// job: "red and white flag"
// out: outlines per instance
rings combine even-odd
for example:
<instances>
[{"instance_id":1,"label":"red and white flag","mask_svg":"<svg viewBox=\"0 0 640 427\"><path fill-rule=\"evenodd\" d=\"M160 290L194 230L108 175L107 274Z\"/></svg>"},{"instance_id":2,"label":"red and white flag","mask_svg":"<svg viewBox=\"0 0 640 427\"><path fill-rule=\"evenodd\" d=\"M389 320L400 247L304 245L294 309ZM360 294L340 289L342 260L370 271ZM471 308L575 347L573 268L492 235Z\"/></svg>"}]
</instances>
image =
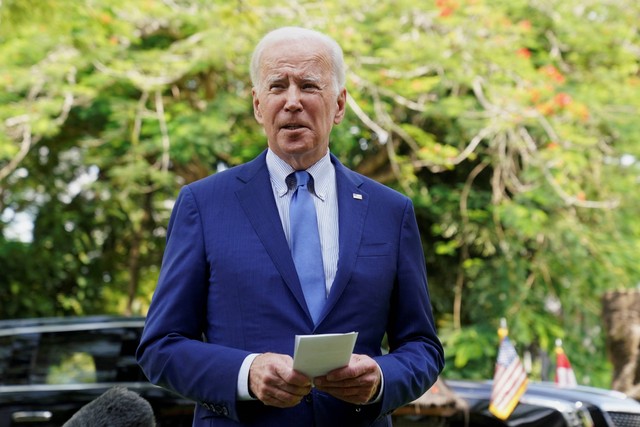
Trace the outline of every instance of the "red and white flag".
<instances>
[{"instance_id":1,"label":"red and white flag","mask_svg":"<svg viewBox=\"0 0 640 427\"><path fill-rule=\"evenodd\" d=\"M506 327L506 320L502 319L501 326L498 332L501 339L495 371L489 408L490 412L498 418L504 420L509 417L519 402L520 398L526 390L528 382L527 375L514 347L508 337L508 331Z\"/></svg>"},{"instance_id":2,"label":"red and white flag","mask_svg":"<svg viewBox=\"0 0 640 427\"><path fill-rule=\"evenodd\" d=\"M557 338L555 351L556 355L556 372L555 383L560 387L574 387L577 385L577 381L574 372L568 359L562 347L562 341Z\"/></svg>"}]
</instances>

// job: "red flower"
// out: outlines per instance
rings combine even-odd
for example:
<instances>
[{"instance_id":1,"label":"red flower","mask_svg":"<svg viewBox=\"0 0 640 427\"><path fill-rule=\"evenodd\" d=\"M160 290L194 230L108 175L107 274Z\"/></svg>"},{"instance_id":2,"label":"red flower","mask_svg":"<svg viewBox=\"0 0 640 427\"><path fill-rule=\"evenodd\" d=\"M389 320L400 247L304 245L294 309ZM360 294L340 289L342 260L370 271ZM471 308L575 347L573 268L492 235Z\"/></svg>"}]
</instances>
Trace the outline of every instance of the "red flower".
<instances>
[{"instance_id":1,"label":"red flower","mask_svg":"<svg viewBox=\"0 0 640 427\"><path fill-rule=\"evenodd\" d=\"M519 22L519 26L525 31L530 31L532 27L531 21L527 20L524 20Z\"/></svg>"},{"instance_id":2,"label":"red flower","mask_svg":"<svg viewBox=\"0 0 640 427\"><path fill-rule=\"evenodd\" d=\"M572 102L572 98L569 94L563 92L557 93L554 98L554 103L558 106L562 108L566 107L568 105Z\"/></svg>"},{"instance_id":3,"label":"red flower","mask_svg":"<svg viewBox=\"0 0 640 427\"><path fill-rule=\"evenodd\" d=\"M439 17L445 17L449 16L455 12L459 7L456 0L436 0L436 5L440 10Z\"/></svg>"},{"instance_id":4,"label":"red flower","mask_svg":"<svg viewBox=\"0 0 640 427\"><path fill-rule=\"evenodd\" d=\"M521 48L517 50L516 54L521 57L525 59L529 59L531 56L531 52L526 48Z\"/></svg>"},{"instance_id":5,"label":"red flower","mask_svg":"<svg viewBox=\"0 0 640 427\"><path fill-rule=\"evenodd\" d=\"M552 65L545 65L539 69L540 72L550 78L556 82L560 84L564 83L565 79L564 75L554 66Z\"/></svg>"}]
</instances>

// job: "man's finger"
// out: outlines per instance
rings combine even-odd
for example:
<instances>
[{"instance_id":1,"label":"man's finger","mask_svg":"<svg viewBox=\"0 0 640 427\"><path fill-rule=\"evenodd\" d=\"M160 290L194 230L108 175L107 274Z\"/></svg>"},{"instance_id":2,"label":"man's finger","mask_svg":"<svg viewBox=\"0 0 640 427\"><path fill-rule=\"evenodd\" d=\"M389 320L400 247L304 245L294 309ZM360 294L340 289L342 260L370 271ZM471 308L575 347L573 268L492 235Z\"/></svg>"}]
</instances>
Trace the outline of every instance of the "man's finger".
<instances>
[{"instance_id":1,"label":"man's finger","mask_svg":"<svg viewBox=\"0 0 640 427\"><path fill-rule=\"evenodd\" d=\"M290 356L270 353L266 353L256 357L251 365L249 372L249 387L254 396L267 405L281 407L289 407L297 405L300 401L310 390L311 384L309 378L292 370L292 360Z\"/></svg>"}]
</instances>

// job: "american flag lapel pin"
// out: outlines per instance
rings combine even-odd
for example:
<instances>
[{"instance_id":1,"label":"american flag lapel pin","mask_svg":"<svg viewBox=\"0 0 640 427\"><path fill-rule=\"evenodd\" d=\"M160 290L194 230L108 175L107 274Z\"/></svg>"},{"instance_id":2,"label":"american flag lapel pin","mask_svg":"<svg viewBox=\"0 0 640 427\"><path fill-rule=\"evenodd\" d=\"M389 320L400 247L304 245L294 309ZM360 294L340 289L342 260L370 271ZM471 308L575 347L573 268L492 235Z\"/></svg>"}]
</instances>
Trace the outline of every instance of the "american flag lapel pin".
<instances>
[{"instance_id":1,"label":"american flag lapel pin","mask_svg":"<svg viewBox=\"0 0 640 427\"><path fill-rule=\"evenodd\" d=\"M363 198L362 194L353 193L352 195L354 199L358 200L362 200Z\"/></svg>"}]
</instances>

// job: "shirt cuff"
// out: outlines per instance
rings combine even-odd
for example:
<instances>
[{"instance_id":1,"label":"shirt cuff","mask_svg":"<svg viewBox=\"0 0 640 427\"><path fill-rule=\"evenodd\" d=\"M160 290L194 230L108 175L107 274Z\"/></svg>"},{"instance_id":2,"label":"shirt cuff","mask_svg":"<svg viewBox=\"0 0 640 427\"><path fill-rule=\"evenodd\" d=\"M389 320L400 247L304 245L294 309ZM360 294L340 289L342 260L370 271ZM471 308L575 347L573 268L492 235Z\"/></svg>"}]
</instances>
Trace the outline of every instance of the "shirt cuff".
<instances>
[{"instance_id":1,"label":"shirt cuff","mask_svg":"<svg viewBox=\"0 0 640 427\"><path fill-rule=\"evenodd\" d=\"M237 387L237 392L238 400L240 401L257 400L250 394L249 387L249 373L250 367L253 361L260 354L249 354L244 360L241 366L238 374Z\"/></svg>"},{"instance_id":2,"label":"shirt cuff","mask_svg":"<svg viewBox=\"0 0 640 427\"><path fill-rule=\"evenodd\" d=\"M380 379L381 379L379 391L375 398L368 402L368 404L371 404L376 403L380 401L382 397L384 388L384 376L382 371L379 365L378 364L378 368L380 373Z\"/></svg>"}]
</instances>

